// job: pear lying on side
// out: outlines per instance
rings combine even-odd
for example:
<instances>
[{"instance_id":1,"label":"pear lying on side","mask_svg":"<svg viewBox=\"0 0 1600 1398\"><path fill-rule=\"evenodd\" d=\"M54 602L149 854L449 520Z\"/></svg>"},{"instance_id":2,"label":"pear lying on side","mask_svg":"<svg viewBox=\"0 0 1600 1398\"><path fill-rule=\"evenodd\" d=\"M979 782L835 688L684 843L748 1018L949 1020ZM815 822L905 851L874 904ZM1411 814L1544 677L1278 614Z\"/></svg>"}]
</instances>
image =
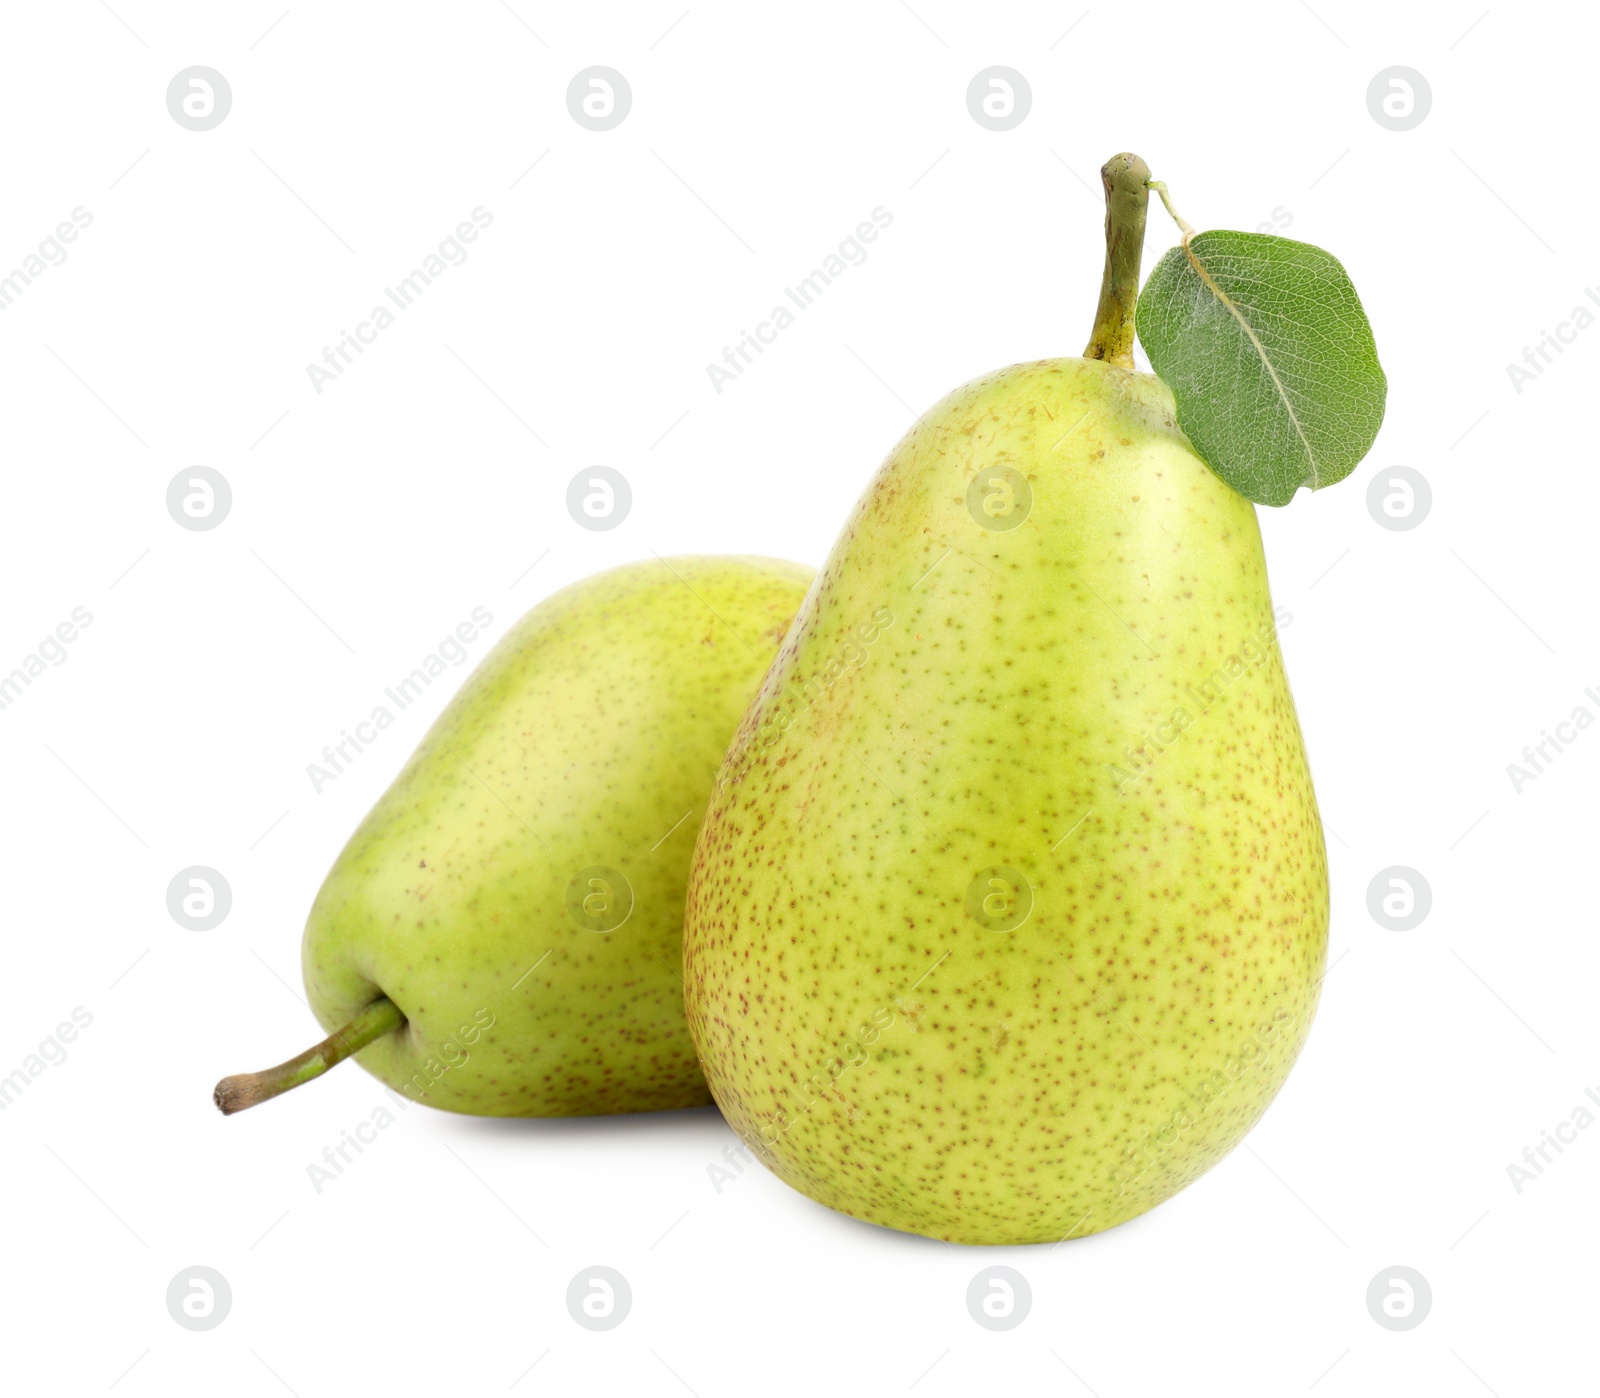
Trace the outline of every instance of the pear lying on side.
<instances>
[{"instance_id":1,"label":"pear lying on side","mask_svg":"<svg viewBox=\"0 0 1600 1398\"><path fill-rule=\"evenodd\" d=\"M830 1207L883 1225L970 1244L1049 1242L1104 1230L1164 1201L1222 1158L1248 1131L1281 1086L1309 1031L1325 956L1329 896L1321 826L1281 654L1254 508L1210 471L1176 426L1173 398L1161 381L1133 369L1131 320L1112 355L1021 364L964 385L925 414L885 462L856 506L735 738L701 829L686 908L685 965L690 1026L715 1098L734 1129L781 1179Z\"/></svg>"},{"instance_id":2,"label":"pear lying on side","mask_svg":"<svg viewBox=\"0 0 1600 1398\"><path fill-rule=\"evenodd\" d=\"M224 1113L240 1110L319 1074L349 1054L391 1087L439 1108L490 1116L568 1116L685 1107L710 1101L685 1024L680 973L682 908L694 835L723 751L811 580L810 568L771 559L690 557L625 566L572 585L536 606L513 627L474 671L340 855L312 907L303 943L303 971L312 1009L331 1038L276 1070L223 1080L215 1096Z\"/></svg>"}]
</instances>

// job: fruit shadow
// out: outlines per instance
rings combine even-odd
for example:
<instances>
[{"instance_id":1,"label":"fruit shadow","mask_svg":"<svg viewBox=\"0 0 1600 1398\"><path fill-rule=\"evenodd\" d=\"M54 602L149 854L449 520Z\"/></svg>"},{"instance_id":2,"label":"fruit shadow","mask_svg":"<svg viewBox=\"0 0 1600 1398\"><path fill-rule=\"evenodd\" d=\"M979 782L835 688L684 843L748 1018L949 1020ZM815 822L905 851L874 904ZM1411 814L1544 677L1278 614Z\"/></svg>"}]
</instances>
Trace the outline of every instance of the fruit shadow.
<instances>
[{"instance_id":1,"label":"fruit shadow","mask_svg":"<svg viewBox=\"0 0 1600 1398\"><path fill-rule=\"evenodd\" d=\"M1018 1258L1036 1259L1046 1255L1057 1257L1064 1263L1070 1260L1081 1262L1089 1252L1125 1242L1145 1216L1128 1221L1108 1230L1078 1238L1069 1238L1056 1242L984 1244L948 1241L914 1233L901 1231L843 1214L808 1200L841 1233L878 1246L925 1255L944 1251L979 1258L997 1258L1001 1254L1014 1254Z\"/></svg>"},{"instance_id":2,"label":"fruit shadow","mask_svg":"<svg viewBox=\"0 0 1600 1398\"><path fill-rule=\"evenodd\" d=\"M719 1142L732 1131L714 1104L670 1110L603 1115L537 1118L456 1116L451 1127L469 1134L500 1137L527 1134L542 1138L579 1141L604 1140L621 1136L674 1137L691 1141Z\"/></svg>"},{"instance_id":3,"label":"fruit shadow","mask_svg":"<svg viewBox=\"0 0 1600 1398\"><path fill-rule=\"evenodd\" d=\"M451 1130L487 1138L523 1135L574 1142L607 1141L616 1138L675 1139L699 1144L719 1160L721 1147L737 1139L716 1105L660 1111L557 1118L499 1118L451 1114ZM1049 1254L1081 1261L1089 1252L1126 1243L1131 1235L1141 1232L1151 1213L1140 1215L1106 1231L1057 1243L983 1245L950 1242L920 1234L901 1231L841 1213L784 1186L762 1169L761 1173L787 1197L787 1203L810 1214L806 1227L835 1230L840 1234L880 1248L925 1257L948 1251L979 1257L1011 1252L1030 1259Z\"/></svg>"}]
</instances>

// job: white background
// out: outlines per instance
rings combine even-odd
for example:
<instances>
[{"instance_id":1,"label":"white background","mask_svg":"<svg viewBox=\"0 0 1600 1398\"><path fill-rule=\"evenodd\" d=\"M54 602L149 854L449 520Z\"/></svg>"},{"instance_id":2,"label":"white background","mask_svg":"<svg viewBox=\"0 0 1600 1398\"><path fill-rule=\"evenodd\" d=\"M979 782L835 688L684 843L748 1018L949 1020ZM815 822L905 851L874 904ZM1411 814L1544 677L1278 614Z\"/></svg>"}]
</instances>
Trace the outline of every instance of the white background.
<instances>
[{"instance_id":1,"label":"white background","mask_svg":"<svg viewBox=\"0 0 1600 1398\"><path fill-rule=\"evenodd\" d=\"M1597 687L1593 399L1600 330L1587 331L1519 394L1505 369L1594 286L1594 20L1575 7L1363 4L962 6L951 0L776 6L726 3L209 6L75 1L7 10L0 271L15 267L80 204L94 221L0 316L6 459L0 672L18 664L79 605L95 620L0 718L9 960L0 987L0 1076L20 1066L78 1005L94 1023L2 1113L8 1387L81 1393L619 1392L1211 1394L1534 1394L1591 1384L1600 1129L1585 1132L1518 1194L1506 1169L1599 1086L1592 802L1600 733L1591 729L1518 795L1505 767ZM1334 250L1362 293L1389 377L1389 415L1372 455L1349 481L1261 518L1276 597L1295 617L1282 637L1330 836L1333 968L1305 1057L1249 1142L1187 1192L1127 1226L1054 1249L959 1249L834 1216L753 1166L717 1191L707 1173L733 1138L715 1112L568 1122L485 1122L411 1108L319 1195L306 1167L387 1099L358 1067L228 1121L209 1102L216 1077L284 1058L316 1035L299 993L298 932L324 870L448 697L440 684L319 796L305 767L478 605L495 616L472 661L524 610L571 579L655 553L755 552L819 563L870 473L919 411L971 376L1016 361L1082 350L1102 259L1097 165L1123 148L1142 153L1195 225L1252 228L1287 210L1286 233ZM751 369L718 395L705 368L880 204L893 225ZM494 222L425 296L319 396L305 369L479 204ZM567 481L594 463L625 473L634 511L610 533L580 530L564 508ZM632 1314L607 1334L579 1329L564 1303L574 1273L600 1263L629 1278ZM975 1274L998 1261L1029 1279L1032 1314L1005 1334L974 1324L964 1298ZM567 113L567 82L592 63L624 73L634 106L615 130L585 131ZM227 477L233 510L212 532L180 529L164 505L170 479L200 463ZM983 130L966 110L968 80L994 63L1026 75L1032 111L1009 133ZM196 933L168 916L166 886L187 865L220 869L234 894L222 926ZM234 96L227 120L197 134L167 114L167 83L193 63L221 71ZM194 1334L168 1316L168 1282L198 1264L228 1278L233 1307L220 1327ZM1395 1334L1368 1315L1368 1283L1397 1264L1421 1271L1434 1295L1424 1324ZM1424 923L1395 933L1368 915L1367 885L1392 864L1421 871L1434 895ZM1388 131L1367 110L1368 82L1394 64L1425 75L1433 107L1414 130ZM1367 487L1398 464L1432 484L1432 512L1403 533L1374 522ZM1154 209L1146 266L1175 238Z\"/></svg>"}]
</instances>

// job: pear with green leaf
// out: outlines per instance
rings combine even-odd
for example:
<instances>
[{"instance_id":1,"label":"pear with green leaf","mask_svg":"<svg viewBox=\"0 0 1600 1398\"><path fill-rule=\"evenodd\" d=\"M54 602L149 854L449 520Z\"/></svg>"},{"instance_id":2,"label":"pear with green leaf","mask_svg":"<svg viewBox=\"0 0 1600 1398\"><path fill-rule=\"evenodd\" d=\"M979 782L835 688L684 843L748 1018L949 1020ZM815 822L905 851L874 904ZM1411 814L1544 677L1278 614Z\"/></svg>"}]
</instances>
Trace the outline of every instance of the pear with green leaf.
<instances>
[{"instance_id":1,"label":"pear with green leaf","mask_svg":"<svg viewBox=\"0 0 1600 1398\"><path fill-rule=\"evenodd\" d=\"M245 1109L317 1076L350 1054L396 1092L445 1110L484 1116L571 1116L695 1106L710 1100L685 1025L680 973L682 908L695 832L726 744L799 605L813 570L777 559L691 556L626 565L573 584L534 607L497 643L427 733L415 753L340 853L312 907L301 950L309 1003L329 1038L274 1069L224 1079L214 1097L225 1114Z\"/></svg>"},{"instance_id":2,"label":"pear with green leaf","mask_svg":"<svg viewBox=\"0 0 1600 1398\"><path fill-rule=\"evenodd\" d=\"M1133 366L1134 313L1150 178L1142 160L1121 155L1105 166L1108 254L1099 312L1086 356L1015 365L960 387L917 421L861 496L734 739L702 826L686 905L685 962L689 1024L716 1101L740 1137L785 1182L832 1208L889 1227L977 1245L1052 1242L1098 1232L1146 1211L1193 1181L1239 1143L1275 1096L1307 1038L1325 962L1329 909L1324 839L1278 639L1290 616L1271 602L1255 509L1197 453L1168 384Z\"/></svg>"}]
</instances>

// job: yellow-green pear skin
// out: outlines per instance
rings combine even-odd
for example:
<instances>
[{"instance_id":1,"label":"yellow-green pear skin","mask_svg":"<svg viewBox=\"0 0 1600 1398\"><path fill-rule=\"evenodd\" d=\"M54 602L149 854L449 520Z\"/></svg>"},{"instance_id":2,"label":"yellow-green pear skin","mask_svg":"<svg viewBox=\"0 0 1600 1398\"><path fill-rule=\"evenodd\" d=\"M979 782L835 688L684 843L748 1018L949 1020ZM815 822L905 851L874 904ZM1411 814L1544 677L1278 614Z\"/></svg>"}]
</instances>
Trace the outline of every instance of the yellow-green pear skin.
<instances>
[{"instance_id":1,"label":"yellow-green pear skin","mask_svg":"<svg viewBox=\"0 0 1600 1398\"><path fill-rule=\"evenodd\" d=\"M323 1027L337 1030L381 995L396 1003L407 1023L358 1052L358 1062L394 1089L438 1108L486 1116L572 1116L678 1108L710 1101L685 1024L681 980L682 909L694 839L723 752L800 603L813 569L754 557L688 557L624 566L571 585L528 611L479 664L343 850L314 902L303 941L303 972L312 1007Z\"/></svg>"},{"instance_id":2,"label":"yellow-green pear skin","mask_svg":"<svg viewBox=\"0 0 1600 1398\"><path fill-rule=\"evenodd\" d=\"M829 1207L889 1227L971 1244L1050 1243L1107 1229L1164 1201L1223 1158L1260 1118L1301 1049L1317 1003L1329 919L1325 848L1302 741L1276 637L1290 616L1273 611L1254 508L1215 477L1176 427L1173 397L1156 378L1095 360L1061 359L1014 366L961 387L922 417L877 473L809 593L729 752L699 837L686 908L685 969L690 1027L715 1098L734 1129L782 1180Z\"/></svg>"}]
</instances>

